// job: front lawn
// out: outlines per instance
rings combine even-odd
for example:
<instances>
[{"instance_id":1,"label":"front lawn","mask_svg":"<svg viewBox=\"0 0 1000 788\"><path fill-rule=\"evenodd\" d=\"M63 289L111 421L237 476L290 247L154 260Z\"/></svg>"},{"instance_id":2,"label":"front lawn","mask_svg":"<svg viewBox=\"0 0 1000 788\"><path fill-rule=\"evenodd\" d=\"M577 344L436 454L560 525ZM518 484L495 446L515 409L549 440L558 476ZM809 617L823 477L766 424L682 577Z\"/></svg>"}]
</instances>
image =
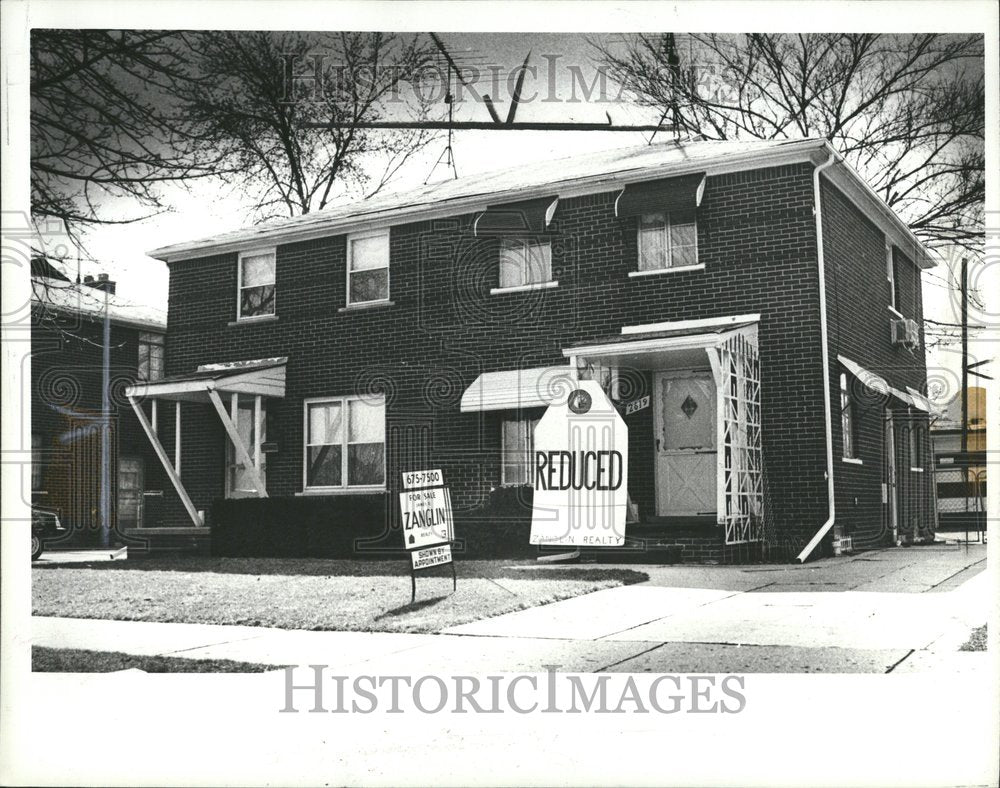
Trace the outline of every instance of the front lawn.
<instances>
[{"instance_id":1,"label":"front lawn","mask_svg":"<svg viewBox=\"0 0 1000 788\"><path fill-rule=\"evenodd\" d=\"M255 673L277 670L277 666L224 660L204 660L159 656L137 656L123 653L74 649L60 649L32 646L32 672L85 673L100 673L136 669L149 673L203 672L208 673Z\"/></svg>"},{"instance_id":2,"label":"front lawn","mask_svg":"<svg viewBox=\"0 0 1000 788\"><path fill-rule=\"evenodd\" d=\"M572 567L544 568L532 562L457 561L458 585L453 595L450 569L446 566L418 573L416 604L410 605L411 587L409 570L403 561L346 561L315 559L240 559L179 557L33 568L33 615L65 617L268 626L290 629L419 632L430 632L611 587L648 580L644 573L625 569Z\"/></svg>"}]
</instances>

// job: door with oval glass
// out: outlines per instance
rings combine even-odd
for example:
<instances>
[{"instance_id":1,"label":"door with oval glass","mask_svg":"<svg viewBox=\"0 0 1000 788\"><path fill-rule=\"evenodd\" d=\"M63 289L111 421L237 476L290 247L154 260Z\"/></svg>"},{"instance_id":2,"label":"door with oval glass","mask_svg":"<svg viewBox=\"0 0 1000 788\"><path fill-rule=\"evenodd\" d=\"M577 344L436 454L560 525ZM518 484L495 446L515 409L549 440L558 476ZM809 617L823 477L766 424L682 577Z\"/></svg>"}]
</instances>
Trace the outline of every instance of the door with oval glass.
<instances>
[{"instance_id":1,"label":"door with oval glass","mask_svg":"<svg viewBox=\"0 0 1000 788\"><path fill-rule=\"evenodd\" d=\"M715 514L717 509L716 497L717 453L716 395L714 379L710 370L673 370L654 373L654 417L656 468L656 510L658 516L691 516Z\"/></svg>"}]
</instances>

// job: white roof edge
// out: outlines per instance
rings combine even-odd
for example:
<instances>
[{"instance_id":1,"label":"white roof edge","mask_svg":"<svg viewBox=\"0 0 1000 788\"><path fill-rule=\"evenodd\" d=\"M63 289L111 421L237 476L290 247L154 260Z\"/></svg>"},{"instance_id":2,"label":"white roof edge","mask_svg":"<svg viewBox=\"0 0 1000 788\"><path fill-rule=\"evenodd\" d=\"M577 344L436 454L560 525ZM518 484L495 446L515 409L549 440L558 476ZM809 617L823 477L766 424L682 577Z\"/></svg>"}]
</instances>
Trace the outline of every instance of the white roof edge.
<instances>
[{"instance_id":1,"label":"white roof edge","mask_svg":"<svg viewBox=\"0 0 1000 788\"><path fill-rule=\"evenodd\" d=\"M623 188L631 183L701 171L711 176L748 169L806 161L818 164L832 152L841 166L828 169L826 174L856 205L872 208L877 215L868 217L922 269L934 268L937 262L926 247L900 218L826 139L806 138L758 150L742 151L646 168L639 172L630 170L587 176L526 187L436 201L429 197L427 202L403 205L334 218L317 226L277 226L271 231L249 230L230 238L205 238L156 248L147 252L149 256L168 263L262 247L313 240L348 232L418 220L431 220L484 211L488 206L502 200L522 200L549 196L554 190L559 198L575 197Z\"/></svg>"},{"instance_id":2,"label":"white roof edge","mask_svg":"<svg viewBox=\"0 0 1000 788\"><path fill-rule=\"evenodd\" d=\"M701 171L715 175L747 169L746 165L752 163L755 168L812 160L811 153L830 144L825 140L806 138L759 150L744 151L645 168L640 172L630 170L587 176L526 187L461 197L443 201L406 205L336 218L319 226L311 225L307 228L277 226L271 231L247 231L245 236L221 240L207 238L160 247L146 252L148 256L167 262L172 262L238 251L270 244L301 242L374 226L447 217L487 210L488 205L503 200L523 200L548 196L555 191L560 198L580 196L619 189L631 183Z\"/></svg>"},{"instance_id":3,"label":"white roof edge","mask_svg":"<svg viewBox=\"0 0 1000 788\"><path fill-rule=\"evenodd\" d=\"M110 324L139 329L145 329L152 333L165 333L167 329L167 322L154 319L135 318L117 315L113 313L110 316ZM103 322L103 317L100 313L83 310L67 305L60 305L42 302L32 296L32 302L47 310L70 316L83 318L93 322Z\"/></svg>"},{"instance_id":4,"label":"white roof edge","mask_svg":"<svg viewBox=\"0 0 1000 788\"><path fill-rule=\"evenodd\" d=\"M753 314L715 317L710 318L673 321L622 327L621 333L625 335L646 333L675 330L681 330L723 326L747 322L760 322L760 313Z\"/></svg>"}]
</instances>

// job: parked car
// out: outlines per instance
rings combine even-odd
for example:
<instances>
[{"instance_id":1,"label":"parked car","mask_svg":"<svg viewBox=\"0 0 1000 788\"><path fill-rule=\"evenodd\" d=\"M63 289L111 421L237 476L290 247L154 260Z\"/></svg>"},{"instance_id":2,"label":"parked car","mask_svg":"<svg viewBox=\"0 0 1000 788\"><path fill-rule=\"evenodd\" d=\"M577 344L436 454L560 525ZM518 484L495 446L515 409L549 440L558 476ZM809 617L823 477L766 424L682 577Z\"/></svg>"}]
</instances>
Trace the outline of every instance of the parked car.
<instances>
[{"instance_id":1,"label":"parked car","mask_svg":"<svg viewBox=\"0 0 1000 788\"><path fill-rule=\"evenodd\" d=\"M61 523L57 514L48 510L32 507L32 522L31 555L32 560L36 560L43 553L45 540L66 534L66 529Z\"/></svg>"}]
</instances>

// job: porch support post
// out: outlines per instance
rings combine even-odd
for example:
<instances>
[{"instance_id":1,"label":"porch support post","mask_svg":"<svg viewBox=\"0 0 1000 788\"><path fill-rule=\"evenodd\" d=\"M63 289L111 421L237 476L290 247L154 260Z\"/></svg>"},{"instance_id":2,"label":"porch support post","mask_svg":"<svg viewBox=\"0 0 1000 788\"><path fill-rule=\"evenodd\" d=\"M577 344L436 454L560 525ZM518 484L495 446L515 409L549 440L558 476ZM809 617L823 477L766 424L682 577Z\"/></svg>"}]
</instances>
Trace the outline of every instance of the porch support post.
<instances>
[{"instance_id":1,"label":"porch support post","mask_svg":"<svg viewBox=\"0 0 1000 788\"><path fill-rule=\"evenodd\" d=\"M151 428L154 433L158 434L158 400L154 397L151 401Z\"/></svg>"},{"instance_id":2,"label":"porch support post","mask_svg":"<svg viewBox=\"0 0 1000 788\"><path fill-rule=\"evenodd\" d=\"M253 454L254 465L259 475L261 469L262 417L262 395L256 395L254 402L254 456Z\"/></svg>"},{"instance_id":3,"label":"porch support post","mask_svg":"<svg viewBox=\"0 0 1000 788\"><path fill-rule=\"evenodd\" d=\"M174 466L177 474L180 476L181 470L181 401L178 399L175 403L175 453Z\"/></svg>"},{"instance_id":4,"label":"porch support post","mask_svg":"<svg viewBox=\"0 0 1000 788\"><path fill-rule=\"evenodd\" d=\"M227 413L225 408L217 391L210 389L208 395L215 408L234 447L237 460L244 464L251 476L255 487L255 494L260 498L268 497L261 477L250 456L248 451L241 438L234 422ZM237 394L233 394L232 403L234 410L237 403Z\"/></svg>"},{"instance_id":5,"label":"porch support post","mask_svg":"<svg viewBox=\"0 0 1000 788\"><path fill-rule=\"evenodd\" d=\"M146 416L145 412L133 396L128 396L129 401L144 431L180 498L189 516L196 527L203 527L204 523L194 506L183 485L179 476L172 465L152 426Z\"/></svg>"},{"instance_id":6,"label":"porch support post","mask_svg":"<svg viewBox=\"0 0 1000 788\"><path fill-rule=\"evenodd\" d=\"M720 352L717 347L707 347L706 351L715 383L716 407L716 481L717 523L724 524L726 520L724 430L725 418L724 408L725 404L723 386L723 378L721 366Z\"/></svg>"}]
</instances>

